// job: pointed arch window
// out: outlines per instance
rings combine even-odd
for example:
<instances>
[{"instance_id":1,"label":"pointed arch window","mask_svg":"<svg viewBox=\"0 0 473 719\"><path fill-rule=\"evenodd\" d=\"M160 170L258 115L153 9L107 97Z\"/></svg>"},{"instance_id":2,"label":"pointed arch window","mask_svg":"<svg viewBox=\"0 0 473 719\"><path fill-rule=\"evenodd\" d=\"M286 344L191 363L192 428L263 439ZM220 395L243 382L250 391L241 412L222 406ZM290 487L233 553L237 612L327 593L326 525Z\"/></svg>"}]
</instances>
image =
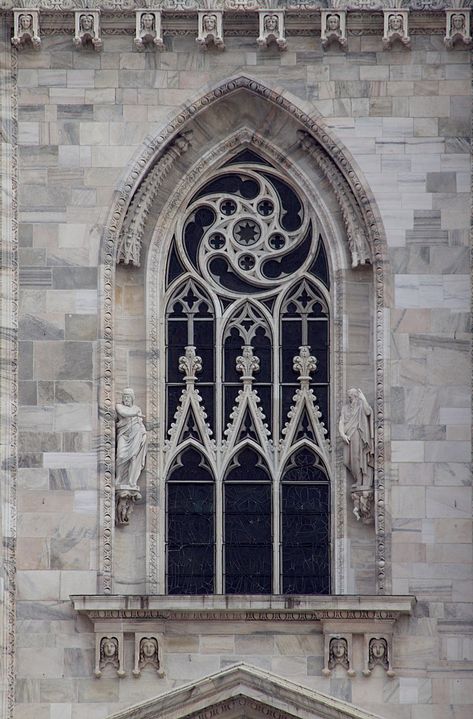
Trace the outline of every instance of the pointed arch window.
<instances>
[{"instance_id":1,"label":"pointed arch window","mask_svg":"<svg viewBox=\"0 0 473 719\"><path fill-rule=\"evenodd\" d=\"M178 221L167 261L166 284L163 289L166 329L166 416L162 461L167 497L167 592L175 594L210 594L328 593L330 589L330 449L327 441L330 417L330 286L327 259L316 216L297 188L254 152L240 154L199 188Z\"/></svg>"}]
</instances>

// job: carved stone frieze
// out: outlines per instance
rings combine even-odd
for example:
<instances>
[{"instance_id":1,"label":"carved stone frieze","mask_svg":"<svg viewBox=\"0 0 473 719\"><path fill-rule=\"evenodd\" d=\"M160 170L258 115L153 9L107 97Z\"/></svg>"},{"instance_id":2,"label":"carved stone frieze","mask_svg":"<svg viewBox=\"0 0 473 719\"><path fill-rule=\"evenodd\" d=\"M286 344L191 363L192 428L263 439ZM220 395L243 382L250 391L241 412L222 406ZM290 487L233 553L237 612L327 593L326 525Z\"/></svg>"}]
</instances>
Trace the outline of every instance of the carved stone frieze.
<instances>
[{"instance_id":1,"label":"carved stone frieze","mask_svg":"<svg viewBox=\"0 0 473 719\"><path fill-rule=\"evenodd\" d=\"M383 622L382 636L386 635L388 624L412 613L415 602L414 596L370 596L354 597L338 595L315 595L298 599L298 606L294 607L293 599L280 595L269 595L259 600L260 606L255 609L253 597L209 595L204 598L198 596L172 597L172 603L167 595L107 595L72 595L74 610L86 615L95 623L104 620L123 620L124 631L134 631L132 622L138 619L154 619L160 621L205 621L224 620L229 621L326 622L326 632L335 634L333 622L348 622L339 633L354 633L353 623L361 633L369 632L369 621Z\"/></svg>"},{"instance_id":2,"label":"carved stone frieze","mask_svg":"<svg viewBox=\"0 0 473 719\"><path fill-rule=\"evenodd\" d=\"M14 10L14 33L11 42L18 50L29 46L36 50L40 50L41 42L39 24L39 9L26 8L21 10Z\"/></svg>"},{"instance_id":3,"label":"carved stone frieze","mask_svg":"<svg viewBox=\"0 0 473 719\"><path fill-rule=\"evenodd\" d=\"M224 50L223 27L223 10L212 10L210 11L198 11L198 35L196 39L197 44L204 48L214 45L218 50Z\"/></svg>"},{"instance_id":4,"label":"carved stone frieze","mask_svg":"<svg viewBox=\"0 0 473 719\"><path fill-rule=\"evenodd\" d=\"M134 41L135 47L139 50L143 50L146 46L153 45L158 49L164 49L164 42L162 36L161 11L143 9L136 11L136 32Z\"/></svg>"},{"instance_id":5,"label":"carved stone frieze","mask_svg":"<svg viewBox=\"0 0 473 719\"><path fill-rule=\"evenodd\" d=\"M391 0L335 0L331 3L326 0L280 0L276 3L272 3L265 0L216 0L211 5L220 11L225 10L230 12L247 13L262 10L267 12L274 4L280 10L304 12L325 10L331 6L336 12L340 10L363 11L379 11L384 8L391 9L400 3L395 3ZM210 3L206 0L154 0L152 4L153 9L181 15L191 13L199 10L208 11ZM140 0L91 0L83 5L103 12L126 13L131 13L140 9ZM455 3L450 0L405 0L402 4L403 8L419 12L437 12L448 8L455 7ZM72 11L80 4L75 0L37 0L34 6L42 10L63 12ZM0 5L2 9L11 9L21 7L27 7L29 0L2 0ZM471 0L464 0L461 6L467 8L471 7Z\"/></svg>"}]
</instances>

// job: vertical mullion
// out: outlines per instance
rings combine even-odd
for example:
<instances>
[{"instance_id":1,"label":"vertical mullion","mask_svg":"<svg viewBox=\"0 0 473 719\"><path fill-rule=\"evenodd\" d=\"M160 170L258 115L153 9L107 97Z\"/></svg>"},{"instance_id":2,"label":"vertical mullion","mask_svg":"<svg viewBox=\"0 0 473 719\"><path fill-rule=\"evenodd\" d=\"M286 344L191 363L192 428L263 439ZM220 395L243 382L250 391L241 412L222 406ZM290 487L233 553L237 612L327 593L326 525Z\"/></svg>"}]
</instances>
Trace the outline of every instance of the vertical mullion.
<instances>
[{"instance_id":1,"label":"vertical mullion","mask_svg":"<svg viewBox=\"0 0 473 719\"><path fill-rule=\"evenodd\" d=\"M214 505L215 509L215 577L214 594L223 594L223 490L221 452L224 411L223 402L223 343L222 339L223 327L223 321L218 309L218 299L215 304L215 416L216 450L215 493Z\"/></svg>"}]
</instances>

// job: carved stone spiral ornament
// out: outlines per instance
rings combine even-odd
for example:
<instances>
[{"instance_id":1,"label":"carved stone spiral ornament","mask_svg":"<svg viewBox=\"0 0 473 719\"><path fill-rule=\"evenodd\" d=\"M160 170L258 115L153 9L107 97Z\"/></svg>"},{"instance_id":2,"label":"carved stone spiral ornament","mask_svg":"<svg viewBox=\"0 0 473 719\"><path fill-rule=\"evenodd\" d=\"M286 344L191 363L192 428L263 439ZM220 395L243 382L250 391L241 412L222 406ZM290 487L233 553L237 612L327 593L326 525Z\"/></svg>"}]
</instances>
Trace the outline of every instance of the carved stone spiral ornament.
<instances>
[{"instance_id":1,"label":"carved stone spiral ornament","mask_svg":"<svg viewBox=\"0 0 473 719\"><path fill-rule=\"evenodd\" d=\"M316 218L308 211L307 206L294 190L286 186L297 210L290 210L283 203L277 189L283 186L282 180L268 168L251 170L246 167L232 167L223 177L223 185L210 181L187 210L185 218L178 228L177 237L190 272L199 269L207 282L221 293L223 286L229 297L240 296L244 293L263 295L273 291L297 272L303 271L313 259L315 242L311 241L316 234ZM198 241L198 249L196 254L193 249Z\"/></svg>"}]
</instances>

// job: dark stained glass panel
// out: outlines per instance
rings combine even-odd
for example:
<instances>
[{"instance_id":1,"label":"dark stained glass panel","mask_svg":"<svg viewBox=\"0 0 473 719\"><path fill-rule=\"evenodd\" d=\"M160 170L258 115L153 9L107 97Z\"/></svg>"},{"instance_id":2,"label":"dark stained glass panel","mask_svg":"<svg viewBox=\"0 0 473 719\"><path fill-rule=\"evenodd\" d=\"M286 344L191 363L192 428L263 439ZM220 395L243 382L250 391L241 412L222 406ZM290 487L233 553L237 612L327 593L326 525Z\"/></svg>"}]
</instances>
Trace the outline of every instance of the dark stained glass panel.
<instances>
[{"instance_id":1,"label":"dark stained glass panel","mask_svg":"<svg viewBox=\"0 0 473 719\"><path fill-rule=\"evenodd\" d=\"M225 489L225 592L230 594L237 593L266 594L272 591L272 542L271 519L271 486L267 484L226 484Z\"/></svg>"},{"instance_id":2,"label":"dark stained glass panel","mask_svg":"<svg viewBox=\"0 0 473 719\"><path fill-rule=\"evenodd\" d=\"M212 484L208 484L169 482L167 488L167 539L168 557L167 580L169 594L208 594L214 592L214 489Z\"/></svg>"},{"instance_id":3,"label":"dark stained glass panel","mask_svg":"<svg viewBox=\"0 0 473 719\"><path fill-rule=\"evenodd\" d=\"M287 594L302 593L313 594L325 594L330 592L330 487L324 468L314 452L306 448L302 448L291 459L284 474L281 488L282 580L282 591Z\"/></svg>"}]
</instances>

